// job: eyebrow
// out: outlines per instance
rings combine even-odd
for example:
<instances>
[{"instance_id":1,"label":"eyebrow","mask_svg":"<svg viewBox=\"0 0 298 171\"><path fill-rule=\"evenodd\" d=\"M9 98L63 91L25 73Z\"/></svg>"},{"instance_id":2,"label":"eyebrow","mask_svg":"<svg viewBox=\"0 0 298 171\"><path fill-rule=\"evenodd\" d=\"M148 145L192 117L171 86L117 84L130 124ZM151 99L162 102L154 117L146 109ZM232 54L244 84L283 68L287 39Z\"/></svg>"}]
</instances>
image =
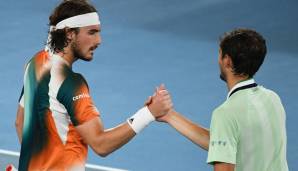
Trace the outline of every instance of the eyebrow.
<instances>
[{"instance_id":1,"label":"eyebrow","mask_svg":"<svg viewBox=\"0 0 298 171\"><path fill-rule=\"evenodd\" d=\"M100 29L92 29L88 30L88 32L100 32L102 30Z\"/></svg>"}]
</instances>

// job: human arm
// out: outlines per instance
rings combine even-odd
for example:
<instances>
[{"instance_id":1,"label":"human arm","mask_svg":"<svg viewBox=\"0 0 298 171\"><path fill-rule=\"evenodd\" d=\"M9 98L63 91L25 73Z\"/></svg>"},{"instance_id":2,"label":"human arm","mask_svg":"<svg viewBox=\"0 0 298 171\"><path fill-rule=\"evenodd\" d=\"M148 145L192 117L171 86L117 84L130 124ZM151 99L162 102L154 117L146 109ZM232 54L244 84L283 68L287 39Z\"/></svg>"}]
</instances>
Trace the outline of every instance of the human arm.
<instances>
[{"instance_id":1,"label":"human arm","mask_svg":"<svg viewBox=\"0 0 298 171\"><path fill-rule=\"evenodd\" d=\"M16 118L15 122L15 126L18 138L20 143L22 142L22 132L23 128L24 116L24 108L19 104L18 106Z\"/></svg>"},{"instance_id":2,"label":"human arm","mask_svg":"<svg viewBox=\"0 0 298 171\"><path fill-rule=\"evenodd\" d=\"M234 171L235 165L234 164L219 162L215 163L214 164L214 171Z\"/></svg>"},{"instance_id":3,"label":"human arm","mask_svg":"<svg viewBox=\"0 0 298 171\"><path fill-rule=\"evenodd\" d=\"M136 134L126 121L125 122L111 129L105 130L104 131L103 125L100 118L98 117L76 127L77 130L87 144L99 155L103 157L104 157L116 150L125 144L135 136Z\"/></svg>"},{"instance_id":4,"label":"human arm","mask_svg":"<svg viewBox=\"0 0 298 171\"><path fill-rule=\"evenodd\" d=\"M127 121L111 129L104 130L103 125L99 117L97 117L80 125L76 127L77 130L82 137L85 142L100 156L104 157L121 147L132 139L136 134L136 133L132 127ZM154 118L159 117L163 115L168 112L171 107L171 103L170 98L168 92L163 90L158 92L156 97L154 98L152 103L150 104L146 110L152 114L149 115L153 115Z\"/></svg>"},{"instance_id":5,"label":"human arm","mask_svg":"<svg viewBox=\"0 0 298 171\"><path fill-rule=\"evenodd\" d=\"M24 120L24 88L23 86L18 102L19 102L16 116L15 125L16 130L19 142L21 143L22 141L22 135Z\"/></svg>"},{"instance_id":6,"label":"human arm","mask_svg":"<svg viewBox=\"0 0 298 171\"><path fill-rule=\"evenodd\" d=\"M172 126L174 128L180 133L187 138L197 145L204 149L204 150L208 150L209 144L210 135L209 134L209 130L193 122L174 110L170 110L167 115L165 115L157 119L158 121L165 122Z\"/></svg>"}]
</instances>

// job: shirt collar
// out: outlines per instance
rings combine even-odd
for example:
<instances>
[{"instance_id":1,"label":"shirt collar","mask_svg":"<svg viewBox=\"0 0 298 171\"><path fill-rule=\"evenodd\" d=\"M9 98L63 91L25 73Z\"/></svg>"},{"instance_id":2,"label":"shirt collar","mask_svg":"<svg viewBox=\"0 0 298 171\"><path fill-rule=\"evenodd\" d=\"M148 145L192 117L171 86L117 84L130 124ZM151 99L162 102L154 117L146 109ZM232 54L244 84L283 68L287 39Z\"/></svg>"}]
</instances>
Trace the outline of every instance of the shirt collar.
<instances>
[{"instance_id":1,"label":"shirt collar","mask_svg":"<svg viewBox=\"0 0 298 171\"><path fill-rule=\"evenodd\" d=\"M247 79L249 80L242 81L233 86L233 87L229 92L227 96L227 100L228 99L233 91L238 88L252 84L256 83L255 82L255 81L252 77L251 79Z\"/></svg>"}]
</instances>

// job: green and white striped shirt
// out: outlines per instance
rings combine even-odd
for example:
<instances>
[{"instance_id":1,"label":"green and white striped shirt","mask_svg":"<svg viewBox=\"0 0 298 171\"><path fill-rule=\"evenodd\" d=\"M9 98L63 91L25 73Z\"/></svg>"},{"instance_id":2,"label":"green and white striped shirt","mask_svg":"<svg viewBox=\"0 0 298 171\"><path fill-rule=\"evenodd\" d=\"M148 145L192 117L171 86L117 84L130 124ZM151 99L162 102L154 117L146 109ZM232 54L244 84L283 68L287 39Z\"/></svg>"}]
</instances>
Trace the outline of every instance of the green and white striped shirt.
<instances>
[{"instance_id":1,"label":"green and white striped shirt","mask_svg":"<svg viewBox=\"0 0 298 171\"><path fill-rule=\"evenodd\" d=\"M286 157L286 142L285 111L278 95L272 91L261 86L257 86L253 79L252 79L238 83L238 84L233 87L229 93L226 101L216 109L214 111L212 117L210 131L210 142L207 162L211 164L215 162L222 162L235 164L236 171L288 171L288 167Z\"/></svg>"}]
</instances>

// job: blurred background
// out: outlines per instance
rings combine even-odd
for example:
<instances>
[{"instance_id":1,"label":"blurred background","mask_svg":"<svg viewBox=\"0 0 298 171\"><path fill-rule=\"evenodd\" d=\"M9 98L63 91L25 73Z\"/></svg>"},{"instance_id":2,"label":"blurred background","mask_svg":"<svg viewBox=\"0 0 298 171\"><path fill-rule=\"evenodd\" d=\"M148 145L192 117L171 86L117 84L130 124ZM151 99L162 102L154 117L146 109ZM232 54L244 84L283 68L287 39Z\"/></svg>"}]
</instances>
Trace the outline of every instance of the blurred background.
<instances>
[{"instance_id":1,"label":"blurred background","mask_svg":"<svg viewBox=\"0 0 298 171\"><path fill-rule=\"evenodd\" d=\"M262 34L267 40L268 52L264 63L255 78L258 83L278 93L283 101L287 114L287 132L288 140L287 157L290 170L298 170L298 165L294 164L298 156L297 136L298 86L298 35L297 30L298 22L298 1L292 0L252 0L248 1L230 0L125 0L94 0L90 2L95 5L99 12L102 25L102 44L96 51L93 62L77 61L72 69L76 72L82 73L88 82L94 102L99 109L105 128L111 128L121 123L143 106L145 100L159 84L164 83L170 92L176 109L190 119L208 128L210 123L212 111L226 99L227 89L224 82L219 79L218 58L218 38L225 32L240 27L253 28ZM23 1L11 0L0 3L0 41L0 49L2 53L0 60L0 78L1 82L0 97L0 149L19 151L20 148L14 126L18 99L22 86L24 66L35 53L43 48L47 37L48 25L48 17L54 8L61 1L55 0L31 0ZM95 155L90 148L88 160L89 163L137 171L177 171L212 170L212 167L206 164L207 152L192 143L166 124L154 122L121 149L104 158Z\"/></svg>"}]
</instances>

